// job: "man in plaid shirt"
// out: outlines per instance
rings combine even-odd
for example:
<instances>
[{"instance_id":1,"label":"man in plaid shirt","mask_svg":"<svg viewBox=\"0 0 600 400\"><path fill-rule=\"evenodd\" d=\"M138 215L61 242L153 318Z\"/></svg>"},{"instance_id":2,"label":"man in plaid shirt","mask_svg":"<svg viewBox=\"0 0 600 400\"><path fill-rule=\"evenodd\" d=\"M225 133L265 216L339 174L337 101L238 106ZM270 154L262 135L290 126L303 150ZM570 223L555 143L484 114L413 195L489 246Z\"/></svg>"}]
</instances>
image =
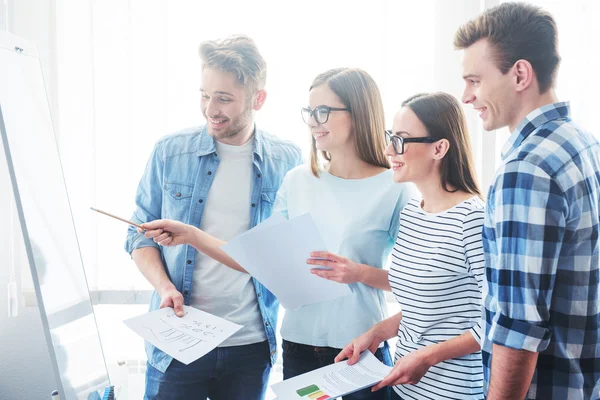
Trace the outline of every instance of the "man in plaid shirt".
<instances>
[{"instance_id":1,"label":"man in plaid shirt","mask_svg":"<svg viewBox=\"0 0 600 400\"><path fill-rule=\"evenodd\" d=\"M459 28L455 37L455 48L464 49L463 75L466 85L463 101L479 112L485 129L489 131L508 126L512 133L502 152L503 161L489 191L483 236L486 259L487 292L484 296L486 329L483 346L484 390L488 399L599 399L600 378L599 313L599 269L600 145L595 137L581 129L572 122L568 103L557 101L553 88L559 61L556 25L551 15L536 7L522 3L505 3L488 11Z\"/></svg>"}]
</instances>

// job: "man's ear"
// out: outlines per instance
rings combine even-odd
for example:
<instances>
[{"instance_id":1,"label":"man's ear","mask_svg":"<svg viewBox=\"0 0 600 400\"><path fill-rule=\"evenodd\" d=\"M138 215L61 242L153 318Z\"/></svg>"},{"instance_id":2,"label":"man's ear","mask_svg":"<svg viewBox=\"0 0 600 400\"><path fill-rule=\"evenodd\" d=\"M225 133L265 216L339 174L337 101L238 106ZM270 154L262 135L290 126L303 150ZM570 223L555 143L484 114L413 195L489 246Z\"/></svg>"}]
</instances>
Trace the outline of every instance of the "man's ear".
<instances>
[{"instance_id":1,"label":"man's ear","mask_svg":"<svg viewBox=\"0 0 600 400\"><path fill-rule=\"evenodd\" d=\"M535 74L532 66L530 62L526 60L520 59L513 65L512 72L515 78L516 89L519 93L523 91L532 85L535 81Z\"/></svg>"},{"instance_id":2,"label":"man's ear","mask_svg":"<svg viewBox=\"0 0 600 400\"><path fill-rule=\"evenodd\" d=\"M255 97L253 104L253 109L257 111L261 109L263 106L265 102L267 97L267 93L265 89L261 89L256 92Z\"/></svg>"}]
</instances>

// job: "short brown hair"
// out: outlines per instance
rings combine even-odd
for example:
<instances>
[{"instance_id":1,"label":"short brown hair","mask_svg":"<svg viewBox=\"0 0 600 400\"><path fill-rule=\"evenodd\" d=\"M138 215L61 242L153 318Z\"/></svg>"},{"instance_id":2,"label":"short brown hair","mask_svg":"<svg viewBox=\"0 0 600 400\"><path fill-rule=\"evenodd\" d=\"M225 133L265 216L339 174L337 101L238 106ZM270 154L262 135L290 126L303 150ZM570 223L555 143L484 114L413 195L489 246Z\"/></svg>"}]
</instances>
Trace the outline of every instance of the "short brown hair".
<instances>
[{"instance_id":1,"label":"short brown hair","mask_svg":"<svg viewBox=\"0 0 600 400\"><path fill-rule=\"evenodd\" d=\"M540 93L544 93L552 87L555 81L555 76L561 59L558 53L557 27L552 15L538 7L523 3L505 3L488 10L474 19L461 26L455 34L454 45L457 49L465 49L481 39L487 39L493 49L496 64L504 75L520 59L526 60L531 64L536 75Z\"/></svg>"},{"instance_id":2,"label":"short brown hair","mask_svg":"<svg viewBox=\"0 0 600 400\"><path fill-rule=\"evenodd\" d=\"M469 135L465 116L462 107L456 98L449 94L441 92L434 93L423 93L412 96L402 103L402 107L409 107L423 124L431 137L449 140L449 149L441 163L442 188L449 192L459 190L482 197L476 179Z\"/></svg>"},{"instance_id":3,"label":"short brown hair","mask_svg":"<svg viewBox=\"0 0 600 400\"><path fill-rule=\"evenodd\" d=\"M202 68L209 67L234 74L240 84L246 87L251 94L260 89L264 88L266 81L267 66L256 45L252 39L244 35L233 35L221 41L206 41L200 44L199 48L199 52L202 63Z\"/></svg>"},{"instance_id":4,"label":"short brown hair","mask_svg":"<svg viewBox=\"0 0 600 400\"><path fill-rule=\"evenodd\" d=\"M355 148L360 159L372 165L390 168L389 161L385 155L385 125L383 105L379 89L371 76L363 70L355 68L335 68L318 75L313 81L309 90L325 84L333 91L344 105L350 111ZM315 176L319 177L319 162L315 139L312 137L311 148L311 170ZM321 154L326 161L331 161L331 155L322 150Z\"/></svg>"}]
</instances>

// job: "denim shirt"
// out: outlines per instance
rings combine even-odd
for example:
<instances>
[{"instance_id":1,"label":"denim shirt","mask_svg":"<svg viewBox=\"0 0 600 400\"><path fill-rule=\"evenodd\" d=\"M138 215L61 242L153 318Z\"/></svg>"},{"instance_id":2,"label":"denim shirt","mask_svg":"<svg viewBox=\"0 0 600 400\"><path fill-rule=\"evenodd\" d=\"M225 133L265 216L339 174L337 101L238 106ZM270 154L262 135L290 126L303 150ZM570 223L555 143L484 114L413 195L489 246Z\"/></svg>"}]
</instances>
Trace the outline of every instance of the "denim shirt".
<instances>
[{"instance_id":1,"label":"denim shirt","mask_svg":"<svg viewBox=\"0 0 600 400\"><path fill-rule=\"evenodd\" d=\"M220 161L213 138L208 134L206 126L185 130L161 139L155 146L138 187L136 195L136 208L131 221L142 223L158 219L173 219L198 227L201 221L208 194ZM253 181L250 219L252 228L271 215L276 194L287 171L302 163L300 148L288 141L283 141L255 127L253 162ZM151 239L147 239L134 228L129 227L125 248L128 253L143 247L155 247L159 250L169 278L182 294L186 305L190 305L193 272L197 250L191 246L160 247ZM259 306L271 352L271 361L274 365L277 356L276 331L277 316L279 304L274 295L258 282L253 280ZM161 372L165 372L173 358L147 342L146 349L149 363ZM158 309L160 302L159 294L154 290L150 303L150 311Z\"/></svg>"}]
</instances>

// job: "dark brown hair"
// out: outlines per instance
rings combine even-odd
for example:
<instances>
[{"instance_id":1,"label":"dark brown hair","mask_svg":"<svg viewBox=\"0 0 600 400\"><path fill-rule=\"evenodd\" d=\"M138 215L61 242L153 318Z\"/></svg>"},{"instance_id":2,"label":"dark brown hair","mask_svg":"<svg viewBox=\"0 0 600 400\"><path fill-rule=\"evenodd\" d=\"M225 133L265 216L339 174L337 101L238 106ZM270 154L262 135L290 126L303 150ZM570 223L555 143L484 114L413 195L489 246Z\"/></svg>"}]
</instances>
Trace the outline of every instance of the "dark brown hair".
<instances>
[{"instance_id":1,"label":"dark brown hair","mask_svg":"<svg viewBox=\"0 0 600 400\"><path fill-rule=\"evenodd\" d=\"M482 39L487 39L493 50L496 64L504 75L519 60L526 60L531 64L536 76L539 87L540 93L544 93L554 85L556 73L561 59L558 52L557 26L551 14L533 5L522 3L504 3L488 10L474 19L461 26L455 34L454 45L457 49L465 49Z\"/></svg>"},{"instance_id":2,"label":"dark brown hair","mask_svg":"<svg viewBox=\"0 0 600 400\"><path fill-rule=\"evenodd\" d=\"M403 102L401 107L409 107L423 124L428 132L429 136L449 140L449 149L441 162L442 187L449 192L460 190L476 195L481 195L476 179L469 135L463 110L457 99L447 93L438 92L434 93L425 93L414 95Z\"/></svg>"},{"instance_id":3,"label":"dark brown hair","mask_svg":"<svg viewBox=\"0 0 600 400\"><path fill-rule=\"evenodd\" d=\"M360 159L372 165L390 168L389 161L385 155L385 124L383 106L380 92L375 82L369 74L361 69L351 68L336 68L327 71L317 76L312 83L310 89L326 84L337 96L346 108L350 110L355 149ZM319 177L319 162L315 139L312 137L311 148L311 171L315 176ZM322 150L321 155L326 161L331 161L331 155Z\"/></svg>"}]
</instances>

